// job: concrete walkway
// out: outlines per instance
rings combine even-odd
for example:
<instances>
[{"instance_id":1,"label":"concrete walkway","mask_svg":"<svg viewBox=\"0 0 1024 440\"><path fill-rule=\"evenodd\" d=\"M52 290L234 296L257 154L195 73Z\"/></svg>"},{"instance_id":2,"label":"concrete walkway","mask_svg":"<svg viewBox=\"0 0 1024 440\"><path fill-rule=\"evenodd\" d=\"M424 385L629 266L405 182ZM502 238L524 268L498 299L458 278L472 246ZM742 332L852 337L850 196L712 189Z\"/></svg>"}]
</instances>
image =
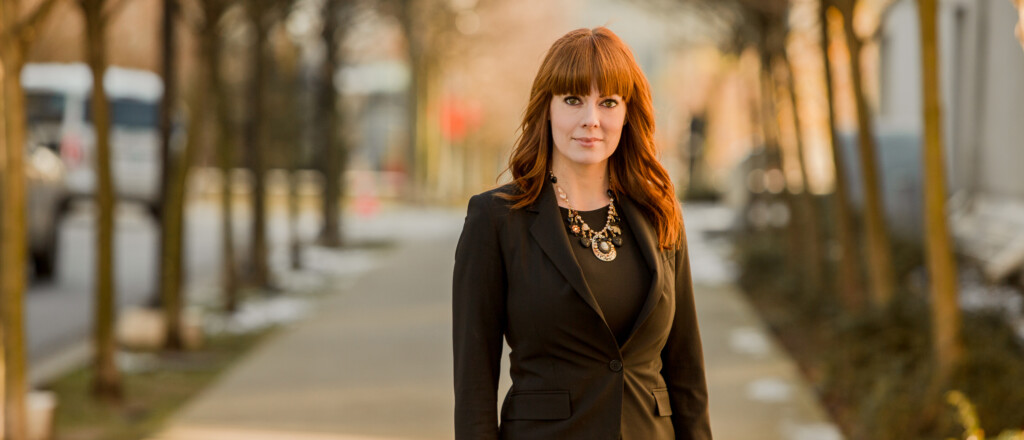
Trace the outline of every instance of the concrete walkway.
<instances>
[{"instance_id":1,"label":"concrete walkway","mask_svg":"<svg viewBox=\"0 0 1024 440\"><path fill-rule=\"evenodd\" d=\"M267 341L182 410L154 440L334 440L451 439L453 409L450 310L450 288L454 249L462 223L462 212L432 216L429 234L402 234L399 246L353 282L318 300L314 313ZM713 428L716 439L763 439L832 440L841 438L786 355L776 345L730 280L732 274L720 248L722 242L707 238L705 231L721 227L729 219L718 207L687 206L686 210L699 315L707 362ZM372 223L386 231L413 231L423 220L399 211ZM502 388L509 386L507 374L502 380Z\"/></svg>"}]
</instances>

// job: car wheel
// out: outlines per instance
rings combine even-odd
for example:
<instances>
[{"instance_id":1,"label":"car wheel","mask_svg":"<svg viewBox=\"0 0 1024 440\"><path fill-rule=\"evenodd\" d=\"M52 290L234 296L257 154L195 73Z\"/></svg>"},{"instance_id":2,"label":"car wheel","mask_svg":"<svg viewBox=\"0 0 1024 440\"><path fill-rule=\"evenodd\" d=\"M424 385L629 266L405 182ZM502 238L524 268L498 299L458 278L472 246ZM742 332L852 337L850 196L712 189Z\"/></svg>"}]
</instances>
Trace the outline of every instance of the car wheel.
<instances>
[{"instance_id":1,"label":"car wheel","mask_svg":"<svg viewBox=\"0 0 1024 440\"><path fill-rule=\"evenodd\" d=\"M147 203L147 210L154 220L159 221L161 220L161 214L163 207L160 202L153 202L151 203Z\"/></svg>"},{"instance_id":2,"label":"car wheel","mask_svg":"<svg viewBox=\"0 0 1024 440\"><path fill-rule=\"evenodd\" d=\"M53 278L55 274L56 264L56 239L53 237L44 249L34 250L30 253L33 265L34 274L37 279L49 280Z\"/></svg>"},{"instance_id":3,"label":"car wheel","mask_svg":"<svg viewBox=\"0 0 1024 440\"><path fill-rule=\"evenodd\" d=\"M36 279L48 280L53 278L56 272L56 268L58 241L61 220L66 214L70 207L70 199L65 199L60 202L55 211L50 233L50 235L41 248L32 249L30 252L30 257L33 264L33 273Z\"/></svg>"}]
</instances>

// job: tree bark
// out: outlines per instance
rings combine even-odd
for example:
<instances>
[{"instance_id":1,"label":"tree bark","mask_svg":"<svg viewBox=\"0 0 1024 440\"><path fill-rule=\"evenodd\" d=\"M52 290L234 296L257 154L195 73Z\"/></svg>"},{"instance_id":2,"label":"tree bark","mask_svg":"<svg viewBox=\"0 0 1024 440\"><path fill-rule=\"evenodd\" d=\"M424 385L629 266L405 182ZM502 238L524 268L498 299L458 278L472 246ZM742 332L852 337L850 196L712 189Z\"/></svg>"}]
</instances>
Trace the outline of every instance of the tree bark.
<instances>
[{"instance_id":1,"label":"tree bark","mask_svg":"<svg viewBox=\"0 0 1024 440\"><path fill-rule=\"evenodd\" d=\"M776 172L784 178L783 157L780 145L780 129L776 104L778 98L775 92L775 84L771 70L771 60L774 54L775 50L769 47L762 47L760 71L758 75L760 88L760 117L764 146L764 159L763 166L766 176ZM784 228L786 244L786 263L790 273L804 275L798 256L800 252L800 236L802 232L794 221L796 214L793 201L784 185L779 195L771 194L770 188L765 198L769 200L773 198L784 205L789 215L788 221Z\"/></svg>"},{"instance_id":2,"label":"tree bark","mask_svg":"<svg viewBox=\"0 0 1024 440\"><path fill-rule=\"evenodd\" d=\"M323 161L321 170L324 176L323 207L323 226L320 236L321 244L330 247L338 247L342 246L341 223L342 169L343 144L338 132L341 123L339 110L337 104L338 91L334 85L334 76L339 66L339 27L341 8L338 0L324 0L324 26L322 36L326 50L326 54L320 75L321 92L318 96L317 104L321 130Z\"/></svg>"},{"instance_id":3,"label":"tree bark","mask_svg":"<svg viewBox=\"0 0 1024 440\"><path fill-rule=\"evenodd\" d=\"M248 11L255 35L253 42L251 57L251 75L248 86L249 108L245 124L245 135L250 169L252 174L252 219L250 261L248 277L251 283L260 288L271 290L271 280L269 272L266 221L266 209L265 169L261 126L264 119L264 97L263 93L265 50L268 28L266 15L269 4L264 0L247 2Z\"/></svg>"},{"instance_id":4,"label":"tree bark","mask_svg":"<svg viewBox=\"0 0 1024 440\"><path fill-rule=\"evenodd\" d=\"M18 35L8 35L0 41L0 58L3 64L3 91L5 156L4 160L2 228L0 232L0 259L3 263L2 284L2 315L3 371L5 439L23 440L27 438L27 410L25 398L28 391L24 327L24 299L26 268L27 231L25 150L26 132L25 97L20 82L20 73L25 60L26 46ZM2 29L11 29L19 16L18 1L1 1Z\"/></svg>"},{"instance_id":5,"label":"tree bark","mask_svg":"<svg viewBox=\"0 0 1024 440\"><path fill-rule=\"evenodd\" d=\"M113 328L116 318L115 284L113 274L113 234L115 201L114 196L114 185L110 162L110 120L109 105L103 83L104 74L107 66L105 34L106 20L102 13L106 0L79 0L85 16L86 34L86 58L92 72L92 108L95 142L97 185L96 200L98 211L97 222L96 297L94 323L95 327L95 375L93 379L93 395L107 403L119 403L123 397L120 374L115 361L116 348Z\"/></svg>"},{"instance_id":6,"label":"tree bark","mask_svg":"<svg viewBox=\"0 0 1024 440\"><path fill-rule=\"evenodd\" d=\"M233 195L232 174L234 151L229 133L233 126L228 109L227 87L223 83L221 73L222 50L218 25L224 15L226 6L223 0L203 0L205 21L201 38L206 49L203 53L205 57L207 81L212 91L214 112L216 119L216 144L217 162L222 175L221 188L221 231L222 264L221 281L223 292L223 304L226 311L233 314L238 308L238 280L234 246L233 223Z\"/></svg>"},{"instance_id":7,"label":"tree bark","mask_svg":"<svg viewBox=\"0 0 1024 440\"><path fill-rule=\"evenodd\" d=\"M182 164L171 150L172 128L172 113L177 93L175 69L174 18L176 0L164 0L163 21L163 69L164 91L161 107L161 118L160 123L162 156L161 201L160 216L161 230L160 239L159 296L165 319L166 329L165 350L179 350L183 348L183 342L181 324L181 312L183 301L181 287L181 258L182 236L181 202L178 198L178 185L184 185L178 179ZM195 117L190 125L197 125L201 119ZM187 131L190 138L196 130L191 129Z\"/></svg>"},{"instance_id":8,"label":"tree bark","mask_svg":"<svg viewBox=\"0 0 1024 440\"><path fill-rule=\"evenodd\" d=\"M924 164L925 232L926 255L930 281L933 349L937 368L936 385L943 386L952 376L963 357L964 349L961 334L961 315L957 298L957 269L953 256L946 216L946 188L942 140L942 119L937 41L937 0L918 0L918 7L921 37L924 137L923 160Z\"/></svg>"},{"instance_id":9,"label":"tree bark","mask_svg":"<svg viewBox=\"0 0 1024 440\"><path fill-rule=\"evenodd\" d=\"M854 218L850 205L849 186L843 149L838 140L835 129L836 109L832 79L832 71L829 54L828 0L821 0L820 4L819 17L821 24L821 39L822 59L828 106L828 123L826 127L832 148L835 186L833 197L833 209L835 210L836 234L839 245L839 253L836 282L836 287L841 304L848 310L856 313L861 311L864 305L863 282L862 275L863 271L861 259L856 242L856 232Z\"/></svg>"},{"instance_id":10,"label":"tree bark","mask_svg":"<svg viewBox=\"0 0 1024 440\"><path fill-rule=\"evenodd\" d=\"M843 16L843 28L847 45L849 49L851 74L854 91L857 117L860 159L864 189L864 217L867 240L867 255L872 297L875 306L881 308L887 307L894 293L895 285L891 259L891 246L884 214L884 205L879 173L873 123L864 92L860 60L861 50L861 43L853 28L853 0L846 0L837 3Z\"/></svg>"},{"instance_id":11,"label":"tree bark","mask_svg":"<svg viewBox=\"0 0 1024 440\"><path fill-rule=\"evenodd\" d=\"M192 94L189 100L190 127L184 147L184 151L176 155L172 154L171 171L165 206L165 229L164 233L167 237L163 258L164 262L164 308L167 331L166 350L180 350L185 348L181 315L186 300L182 286L184 280L183 271L183 247L186 234L184 221L188 178L188 173L198 151L199 134L207 120L207 111L213 90L208 89L210 66L200 63ZM211 51L209 39L202 39L202 58L208 58L207 54Z\"/></svg>"},{"instance_id":12,"label":"tree bark","mask_svg":"<svg viewBox=\"0 0 1024 440\"><path fill-rule=\"evenodd\" d=\"M795 136L795 145L798 155L799 169L804 188L802 194L797 195L796 204L799 208L797 214L800 218L799 222L802 226L802 267L806 268L805 287L808 293L815 295L822 293L823 288L822 277L825 269L822 264L821 239L818 222L819 214L810 185L806 165L807 157L802 137L802 133L799 115L799 106L796 92L792 66L784 50L779 56L786 74L786 82L785 87L788 92Z\"/></svg>"}]
</instances>

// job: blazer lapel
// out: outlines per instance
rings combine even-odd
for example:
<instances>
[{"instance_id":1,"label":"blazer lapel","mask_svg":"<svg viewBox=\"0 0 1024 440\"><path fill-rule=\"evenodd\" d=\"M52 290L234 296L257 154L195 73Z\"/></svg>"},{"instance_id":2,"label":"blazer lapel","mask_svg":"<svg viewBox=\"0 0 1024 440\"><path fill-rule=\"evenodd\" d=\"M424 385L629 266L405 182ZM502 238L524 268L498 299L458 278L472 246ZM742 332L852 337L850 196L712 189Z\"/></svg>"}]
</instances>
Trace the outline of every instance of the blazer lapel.
<instances>
[{"instance_id":1,"label":"blazer lapel","mask_svg":"<svg viewBox=\"0 0 1024 440\"><path fill-rule=\"evenodd\" d=\"M627 338L627 343L651 313L661 298L662 284L662 260L660 256L660 250L655 230L637 206L627 197L621 197L617 200L633 233L643 255L650 269L652 278L649 291L645 301Z\"/></svg>"},{"instance_id":2,"label":"blazer lapel","mask_svg":"<svg viewBox=\"0 0 1024 440\"><path fill-rule=\"evenodd\" d=\"M569 241L555 196L551 184L547 182L539 197L528 210L538 213L530 229L532 235L539 245L574 289L587 304L604 320L604 317L586 282L583 274L570 247L572 245Z\"/></svg>"}]
</instances>

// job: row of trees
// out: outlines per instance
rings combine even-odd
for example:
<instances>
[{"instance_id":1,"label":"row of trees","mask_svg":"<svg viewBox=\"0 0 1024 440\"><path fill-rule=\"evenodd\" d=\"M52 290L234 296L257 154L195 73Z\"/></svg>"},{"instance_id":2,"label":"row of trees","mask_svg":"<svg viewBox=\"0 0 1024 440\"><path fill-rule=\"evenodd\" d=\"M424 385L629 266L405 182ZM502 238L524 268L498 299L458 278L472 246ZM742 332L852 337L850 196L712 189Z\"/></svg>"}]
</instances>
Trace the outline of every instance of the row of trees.
<instances>
[{"instance_id":1,"label":"row of trees","mask_svg":"<svg viewBox=\"0 0 1024 440\"><path fill-rule=\"evenodd\" d=\"M835 190L831 198L839 256L834 286L823 285L825 253L820 245L822 234L814 224L820 213L807 188L806 153L800 138L800 120L796 117L801 101L796 100L792 66L787 56L786 44L790 32L789 1L732 0L728 2L713 2L705 7L731 10L733 17L733 40L727 44L729 50L738 52L752 48L760 55L760 99L754 106L764 158L760 165L781 175L784 157L780 143L779 108L792 108L792 131L796 133L797 163L786 165L798 168L806 189L800 194L786 193L782 200L794 215L788 239L797 258L792 261L791 268L807 294L829 290L837 292L840 303L853 314L888 308L896 292L891 243L885 221L872 117L865 90L861 61L863 41L853 28L857 0L820 0L815 2L819 13L822 61L828 104L827 132L833 148ZM922 49L924 142L923 147L925 215L924 235L930 294L934 367L931 391L937 397L962 361L961 319L957 299L956 270L947 222L945 204L947 196L942 156L942 126L937 39L937 0L918 0ZM845 157L836 136L836 107L833 87L834 67L829 48L837 36L848 50L848 61L856 111L859 162L864 202L861 219L851 205L850 180L846 174ZM860 280L862 264L866 266L866 284ZM860 258L860 242L864 245L864 262ZM863 242L857 227L863 225Z\"/></svg>"},{"instance_id":2,"label":"row of trees","mask_svg":"<svg viewBox=\"0 0 1024 440\"><path fill-rule=\"evenodd\" d=\"M340 46L356 2L345 0L306 1L302 0L165 0L162 38L165 92L161 126L163 134L163 172L158 297L166 318L166 350L183 349L181 315L184 304L182 260L186 185L190 165L195 162L207 134L206 144L215 146L215 159L222 172L222 237L224 310L230 313L238 308L240 286L247 284L264 291L273 291L274 285L267 262L266 216L264 175L270 119L296 109L268 109L265 92L272 89L265 71L280 72L285 68L266 45L291 12L300 7L311 8L324 20L319 40L326 49L320 69L313 72L317 107L304 112L319 116L304 129L316 132L318 162L325 177L324 223L320 241L327 246L342 246L339 201L343 192L340 176L345 162L344 138L337 135L343 123L334 78L344 52ZM31 11L22 11L23 0L0 0L0 61L2 65L3 137L0 141L2 186L2 242L3 356L0 366L3 376L2 438L26 439L27 366L23 328L25 280L26 227L24 147L26 143L25 95L19 80L28 49L58 0L35 1ZM85 26L85 60L93 74L91 111L95 130L97 241L95 261L94 360L93 393L102 402L117 405L124 396L115 356L117 348L113 329L117 314L113 251L115 192L111 170L110 107L102 78L108 66L107 32L114 16L126 1L75 0ZM252 173L253 226L247 273L238 273L232 230L231 172L240 156ZM248 60L248 77L230 77L222 68L232 62L226 48L236 44L240 28L251 33L247 54L233 57ZM172 115L188 114L187 135L181 148L172 148ZM189 32L199 43L196 55L175 46L176 30ZM176 76L178 61L191 56L196 67L180 88ZM231 83L240 79L247 85L243 93ZM293 76L299 72L298 66L290 66Z\"/></svg>"},{"instance_id":3,"label":"row of trees","mask_svg":"<svg viewBox=\"0 0 1024 440\"><path fill-rule=\"evenodd\" d=\"M343 246L340 202L346 190L340 177L347 165L346 117L337 73L345 63L345 42L357 16L368 12L396 18L406 39L411 76L409 87L406 162L411 165L410 189L426 187L437 180L436 159L439 135L435 122L443 61L457 35L453 24L459 12L484 2L453 2L433 0L163 0L160 46L164 95L161 114L162 204L160 211L159 268L155 300L165 313L166 350L183 350L182 309L188 300L184 296L183 245L189 167L205 154L211 155L221 172L222 279L223 307L227 314L237 310L243 285L265 292L277 291L268 262L267 217L265 172L270 161L290 170L292 266L300 266L300 241L295 227L297 168L313 164L324 177L321 245ZM27 366L23 333L26 231L24 148L26 141L25 96L18 79L31 45L60 0L0 0L0 61L2 68L3 135L0 145L2 247L0 277L2 281L3 403L0 438L26 439ZM84 26L84 59L93 73L91 108L95 130L96 226L93 392L99 401L115 406L124 398L120 374L115 358L116 289L113 260L115 184L111 170L110 107L102 80L110 59L108 36L113 21L129 0L73 0ZM236 256L233 230L232 170L240 165L251 172L252 231L246 261ZM314 38L289 38L284 25L296 12L312 17ZM187 130L183 140L173 136L174 118L187 114ZM300 63L299 52L310 51L324 53L313 65ZM190 40L197 42L195 49L175 43ZM309 148L295 145L295 139L308 139ZM282 45L290 55L281 55Z\"/></svg>"}]
</instances>

